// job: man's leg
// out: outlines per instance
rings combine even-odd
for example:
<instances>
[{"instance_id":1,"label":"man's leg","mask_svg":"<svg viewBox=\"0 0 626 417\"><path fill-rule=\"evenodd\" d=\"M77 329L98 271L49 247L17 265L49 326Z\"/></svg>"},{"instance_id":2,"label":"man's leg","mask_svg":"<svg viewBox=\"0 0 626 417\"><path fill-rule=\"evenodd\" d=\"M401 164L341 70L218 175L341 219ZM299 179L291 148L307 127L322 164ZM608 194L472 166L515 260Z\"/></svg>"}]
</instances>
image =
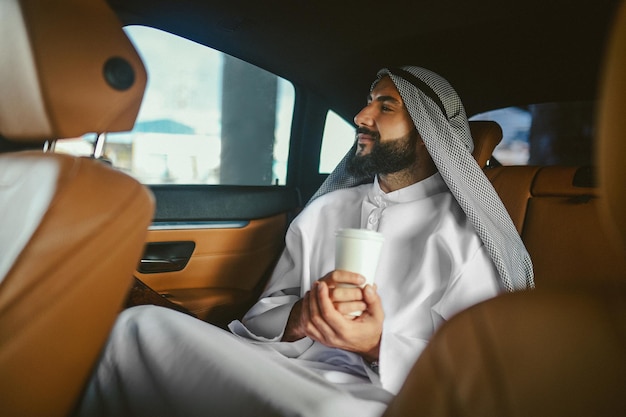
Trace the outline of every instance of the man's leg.
<instances>
[{"instance_id":1,"label":"man's leg","mask_svg":"<svg viewBox=\"0 0 626 417\"><path fill-rule=\"evenodd\" d=\"M357 399L312 372L275 352L249 343L221 329L172 310L149 306L142 306L126 310L120 315L100 363L88 388L80 412L81 416L123 416L127 415L150 416L268 416L285 415L301 416L356 415L360 417L380 415L385 408L385 404Z\"/></svg>"}]
</instances>

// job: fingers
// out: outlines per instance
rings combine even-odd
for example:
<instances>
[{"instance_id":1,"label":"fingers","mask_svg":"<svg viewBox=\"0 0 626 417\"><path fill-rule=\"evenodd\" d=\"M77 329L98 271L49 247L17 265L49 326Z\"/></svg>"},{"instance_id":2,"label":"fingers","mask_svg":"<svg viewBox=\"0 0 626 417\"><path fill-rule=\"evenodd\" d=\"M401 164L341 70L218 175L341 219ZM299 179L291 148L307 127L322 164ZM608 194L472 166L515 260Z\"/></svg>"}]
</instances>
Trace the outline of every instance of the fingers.
<instances>
[{"instance_id":1,"label":"fingers","mask_svg":"<svg viewBox=\"0 0 626 417\"><path fill-rule=\"evenodd\" d=\"M367 310L370 315L382 322L384 316L384 312L381 301L380 297L376 291L374 286L367 284L363 290L363 294L364 300L367 305Z\"/></svg>"},{"instance_id":2,"label":"fingers","mask_svg":"<svg viewBox=\"0 0 626 417\"><path fill-rule=\"evenodd\" d=\"M330 297L330 290L328 286L325 282L317 282L318 297L317 298L319 311L320 315L324 318L325 321L332 320L337 313L335 306Z\"/></svg>"},{"instance_id":3,"label":"fingers","mask_svg":"<svg viewBox=\"0 0 626 417\"><path fill-rule=\"evenodd\" d=\"M381 337L384 314L380 298L376 292L375 286L367 285L363 291L363 300L341 303L338 308L330 297L331 289L325 281L321 280L314 283L312 289L303 296L302 309L307 311L301 315L306 322L304 326L304 334L314 340L327 346L343 349L376 358ZM364 311L359 317L350 316L354 311Z\"/></svg>"},{"instance_id":4,"label":"fingers","mask_svg":"<svg viewBox=\"0 0 626 417\"><path fill-rule=\"evenodd\" d=\"M363 292L361 288L357 287L337 287L335 288L329 288L329 295L332 301L336 303L352 301L358 301L363 300Z\"/></svg>"},{"instance_id":5,"label":"fingers","mask_svg":"<svg viewBox=\"0 0 626 417\"><path fill-rule=\"evenodd\" d=\"M329 341L335 340L345 332L346 316L352 317L348 320L352 321L355 317L349 315L357 311L362 311L368 306L363 302L358 302L340 303L339 310L332 301L329 295L329 287L323 282L318 282L318 303L319 313L330 330L327 339Z\"/></svg>"},{"instance_id":6,"label":"fingers","mask_svg":"<svg viewBox=\"0 0 626 417\"><path fill-rule=\"evenodd\" d=\"M364 281L363 277L357 274L346 271L333 271L319 280L328 284L329 296L336 310L342 313L347 314L351 312L364 310L366 307L362 301L363 297L361 286Z\"/></svg>"},{"instance_id":7,"label":"fingers","mask_svg":"<svg viewBox=\"0 0 626 417\"><path fill-rule=\"evenodd\" d=\"M313 339L325 343L334 336L335 332L331 326L327 321L327 317L329 313L339 314L335 310L333 305L328 295L328 286L324 283L320 282L316 282L309 293L308 312L308 324L306 330L308 336Z\"/></svg>"},{"instance_id":8,"label":"fingers","mask_svg":"<svg viewBox=\"0 0 626 417\"><path fill-rule=\"evenodd\" d=\"M342 285L355 286L360 287L366 282L364 277L358 274L352 272L339 270L332 271L319 280L329 284L327 285L331 288L337 287Z\"/></svg>"},{"instance_id":9,"label":"fingers","mask_svg":"<svg viewBox=\"0 0 626 417\"><path fill-rule=\"evenodd\" d=\"M354 302L349 302L334 304L335 309L340 313L347 316L351 315L352 320L355 316L351 313L357 312L361 312L367 309L367 304L364 302L356 301Z\"/></svg>"}]
</instances>

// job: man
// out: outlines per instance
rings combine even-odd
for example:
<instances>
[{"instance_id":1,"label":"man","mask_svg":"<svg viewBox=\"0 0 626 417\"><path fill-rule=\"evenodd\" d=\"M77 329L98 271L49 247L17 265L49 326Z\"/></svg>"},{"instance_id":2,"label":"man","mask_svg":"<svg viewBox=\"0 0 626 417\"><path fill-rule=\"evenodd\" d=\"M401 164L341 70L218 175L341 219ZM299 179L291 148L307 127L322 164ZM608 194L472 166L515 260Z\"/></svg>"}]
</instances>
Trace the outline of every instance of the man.
<instances>
[{"instance_id":1,"label":"man","mask_svg":"<svg viewBox=\"0 0 626 417\"><path fill-rule=\"evenodd\" d=\"M291 224L286 237L286 248L262 297L243 318L230 324L233 335L178 313L147 307L128 310L119 319L82 407L82 415L203 415L246 415L379 416L438 326L457 312L502 291L532 287L532 269L528 255L499 198L470 155L472 142L464 110L454 90L439 76L422 68L407 67L393 70L382 69L363 110L355 118L357 133L355 145L304 211ZM363 276L334 269L334 231L347 227L377 230L386 237L374 285L350 288L339 284L363 284ZM348 314L356 310L363 312L356 318Z\"/></svg>"}]
</instances>

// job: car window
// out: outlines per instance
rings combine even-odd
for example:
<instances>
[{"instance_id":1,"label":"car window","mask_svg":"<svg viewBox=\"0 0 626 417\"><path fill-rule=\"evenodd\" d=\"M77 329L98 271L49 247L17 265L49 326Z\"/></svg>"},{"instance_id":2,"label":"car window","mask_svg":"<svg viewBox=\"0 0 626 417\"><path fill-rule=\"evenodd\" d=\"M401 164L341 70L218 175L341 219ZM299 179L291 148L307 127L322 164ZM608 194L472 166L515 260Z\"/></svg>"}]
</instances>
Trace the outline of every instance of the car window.
<instances>
[{"instance_id":1,"label":"car window","mask_svg":"<svg viewBox=\"0 0 626 417\"><path fill-rule=\"evenodd\" d=\"M148 73L148 84L135 126L131 132L106 134L104 157L145 184L204 184L259 185L285 184L291 125L294 102L294 89L291 83L257 67L194 42L160 30L141 26L127 26L125 31L140 53ZM95 135L87 135L80 139L58 142L56 151L77 154L91 154Z\"/></svg>"},{"instance_id":2,"label":"car window","mask_svg":"<svg viewBox=\"0 0 626 417\"><path fill-rule=\"evenodd\" d=\"M493 152L493 156L503 165L591 165L592 161L593 125L594 102L561 102L536 104L523 107L511 107L494 110L472 116L469 120L493 120L499 123L503 130L503 139Z\"/></svg>"},{"instance_id":3,"label":"car window","mask_svg":"<svg viewBox=\"0 0 626 417\"><path fill-rule=\"evenodd\" d=\"M322 142L319 167L319 173L324 174L330 173L341 160L353 144L355 140L355 128L354 124L348 122L331 110L327 113Z\"/></svg>"}]
</instances>

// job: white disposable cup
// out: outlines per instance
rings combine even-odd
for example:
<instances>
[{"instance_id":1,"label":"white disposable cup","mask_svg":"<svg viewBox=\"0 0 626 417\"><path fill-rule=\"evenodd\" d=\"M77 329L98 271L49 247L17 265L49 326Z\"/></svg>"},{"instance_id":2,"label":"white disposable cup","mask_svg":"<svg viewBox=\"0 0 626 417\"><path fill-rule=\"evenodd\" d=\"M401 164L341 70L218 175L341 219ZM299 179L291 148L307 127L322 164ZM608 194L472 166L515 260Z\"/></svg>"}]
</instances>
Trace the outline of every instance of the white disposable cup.
<instances>
[{"instance_id":1,"label":"white disposable cup","mask_svg":"<svg viewBox=\"0 0 626 417\"><path fill-rule=\"evenodd\" d=\"M348 271L360 274L367 280L363 286L367 284L373 284L384 239L382 234L375 231L364 229L340 229L336 233L335 269Z\"/></svg>"},{"instance_id":2,"label":"white disposable cup","mask_svg":"<svg viewBox=\"0 0 626 417\"><path fill-rule=\"evenodd\" d=\"M335 269L348 271L357 273L363 276L366 281L362 287L368 284L373 284L384 239L382 234L375 231L364 229L341 229L336 232ZM363 311L354 311L349 314L356 317L361 315ZM353 286L349 284L344 284L340 286Z\"/></svg>"}]
</instances>

